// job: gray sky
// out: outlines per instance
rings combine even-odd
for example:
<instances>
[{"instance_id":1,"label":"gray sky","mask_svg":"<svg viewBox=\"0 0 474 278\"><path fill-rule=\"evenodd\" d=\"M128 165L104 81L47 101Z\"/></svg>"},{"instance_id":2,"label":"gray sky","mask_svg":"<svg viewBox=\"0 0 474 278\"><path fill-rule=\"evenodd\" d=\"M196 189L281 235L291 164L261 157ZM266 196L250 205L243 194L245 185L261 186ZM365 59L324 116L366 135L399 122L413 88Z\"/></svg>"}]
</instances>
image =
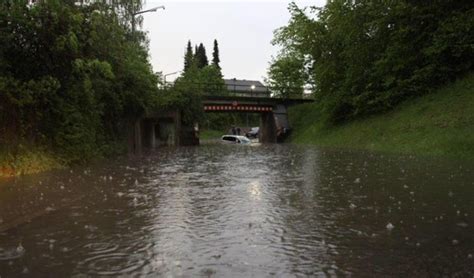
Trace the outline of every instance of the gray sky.
<instances>
[{"instance_id":1,"label":"gray sky","mask_svg":"<svg viewBox=\"0 0 474 278\"><path fill-rule=\"evenodd\" d=\"M208 59L212 60L213 40L217 38L219 45L221 66L225 78L232 78L263 81L271 56L277 54L278 48L271 45L274 30L286 24L290 17L287 9L289 1L282 0L232 1L228 0L212 1L170 1L148 0L144 9L165 5L167 10L158 10L158 12L144 14L143 30L147 31L150 42L151 61L155 72L161 71L166 74L182 70L184 53L187 42L190 38L193 45L203 43L206 48ZM325 5L325 0L299 0L295 1L300 7L310 5L321 6ZM168 75L167 81L175 79L178 75Z\"/></svg>"}]
</instances>

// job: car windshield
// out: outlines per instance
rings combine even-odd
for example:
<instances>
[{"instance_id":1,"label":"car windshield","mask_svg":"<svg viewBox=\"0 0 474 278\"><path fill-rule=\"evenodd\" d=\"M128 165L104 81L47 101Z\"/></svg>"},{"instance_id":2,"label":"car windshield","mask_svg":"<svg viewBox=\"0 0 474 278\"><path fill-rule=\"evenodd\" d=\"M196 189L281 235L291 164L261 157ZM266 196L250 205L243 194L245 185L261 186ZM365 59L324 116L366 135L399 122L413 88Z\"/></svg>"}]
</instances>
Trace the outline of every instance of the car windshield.
<instances>
[{"instance_id":1,"label":"car windshield","mask_svg":"<svg viewBox=\"0 0 474 278\"><path fill-rule=\"evenodd\" d=\"M247 138L243 136L239 136L237 137L240 142L243 143L250 143L251 141Z\"/></svg>"}]
</instances>

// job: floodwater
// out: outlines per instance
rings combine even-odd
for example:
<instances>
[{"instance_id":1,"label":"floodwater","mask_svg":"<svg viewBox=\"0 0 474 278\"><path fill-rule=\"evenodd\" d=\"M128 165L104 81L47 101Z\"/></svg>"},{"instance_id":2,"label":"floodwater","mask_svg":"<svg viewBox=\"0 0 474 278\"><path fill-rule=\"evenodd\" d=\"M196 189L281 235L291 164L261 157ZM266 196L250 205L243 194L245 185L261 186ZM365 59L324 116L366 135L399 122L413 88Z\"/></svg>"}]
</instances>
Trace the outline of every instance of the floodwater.
<instances>
[{"instance_id":1,"label":"floodwater","mask_svg":"<svg viewBox=\"0 0 474 278\"><path fill-rule=\"evenodd\" d=\"M0 262L0 277L32 276L39 277L141 276L190 277L287 277L320 276L473 277L474 271L474 164L467 162L338 150L324 150L312 147L288 145L234 146L209 144L198 147L162 149L132 160L121 159L85 168L59 171L5 181L0 184Z\"/></svg>"}]
</instances>

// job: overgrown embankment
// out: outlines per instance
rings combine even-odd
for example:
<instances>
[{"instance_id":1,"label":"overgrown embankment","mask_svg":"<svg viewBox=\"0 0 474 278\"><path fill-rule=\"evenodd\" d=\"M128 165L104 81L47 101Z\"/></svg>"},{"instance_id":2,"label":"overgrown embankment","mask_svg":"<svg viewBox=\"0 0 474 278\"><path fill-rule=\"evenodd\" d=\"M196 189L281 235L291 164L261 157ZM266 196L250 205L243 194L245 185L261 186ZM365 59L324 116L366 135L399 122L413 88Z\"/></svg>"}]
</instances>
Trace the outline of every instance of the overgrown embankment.
<instances>
[{"instance_id":1,"label":"overgrown embankment","mask_svg":"<svg viewBox=\"0 0 474 278\"><path fill-rule=\"evenodd\" d=\"M321 106L317 103L303 105L289 109L294 131L291 137L292 142L304 144L315 144L320 146L375 150L380 151L440 156L446 156L467 159L474 159L474 73L437 90L433 93L405 101L389 112L331 126L325 125L322 119Z\"/></svg>"},{"instance_id":2,"label":"overgrown embankment","mask_svg":"<svg viewBox=\"0 0 474 278\"><path fill-rule=\"evenodd\" d=\"M129 119L137 119L147 111L158 106L158 79L149 62L145 34L133 28L130 20L141 7L141 1L135 1L133 5L125 1L116 1L109 5L93 1L95 3L59 3L62 1L37 1L34 5L27 1L5 1L0 4L0 17L3 24L0 32L0 177L37 172L72 164L81 163L120 152L124 149L126 124Z\"/></svg>"},{"instance_id":3,"label":"overgrown embankment","mask_svg":"<svg viewBox=\"0 0 474 278\"><path fill-rule=\"evenodd\" d=\"M8 177L26 174L32 174L54 169L62 168L66 165L64 161L60 160L57 155L54 154L45 150L39 149L36 147L30 147L26 148L22 148L19 152L14 153L7 151L0 151L0 177Z\"/></svg>"}]
</instances>

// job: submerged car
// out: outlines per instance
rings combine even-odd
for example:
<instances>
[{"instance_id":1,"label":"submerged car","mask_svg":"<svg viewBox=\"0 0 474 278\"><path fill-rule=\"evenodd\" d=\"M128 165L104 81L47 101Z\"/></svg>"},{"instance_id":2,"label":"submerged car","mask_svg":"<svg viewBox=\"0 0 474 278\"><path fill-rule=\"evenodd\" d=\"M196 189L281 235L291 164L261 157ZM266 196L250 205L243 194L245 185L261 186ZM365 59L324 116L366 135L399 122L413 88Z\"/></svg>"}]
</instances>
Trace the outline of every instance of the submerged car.
<instances>
[{"instance_id":1,"label":"submerged car","mask_svg":"<svg viewBox=\"0 0 474 278\"><path fill-rule=\"evenodd\" d=\"M259 127L253 127L244 135L248 138L258 138L259 131Z\"/></svg>"},{"instance_id":2,"label":"submerged car","mask_svg":"<svg viewBox=\"0 0 474 278\"><path fill-rule=\"evenodd\" d=\"M225 135L221 137L221 141L226 142L224 143L239 144L250 144L251 142L247 137L238 135Z\"/></svg>"}]
</instances>

